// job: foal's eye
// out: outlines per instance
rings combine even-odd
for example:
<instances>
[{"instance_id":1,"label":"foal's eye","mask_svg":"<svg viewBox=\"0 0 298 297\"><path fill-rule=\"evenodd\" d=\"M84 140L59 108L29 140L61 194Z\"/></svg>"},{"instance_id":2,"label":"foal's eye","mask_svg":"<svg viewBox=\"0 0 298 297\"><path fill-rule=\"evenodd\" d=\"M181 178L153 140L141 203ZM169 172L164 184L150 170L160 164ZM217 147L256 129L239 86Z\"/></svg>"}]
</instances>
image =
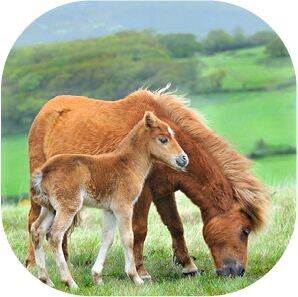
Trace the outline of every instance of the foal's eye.
<instances>
[{"instance_id":1,"label":"foal's eye","mask_svg":"<svg viewBox=\"0 0 298 297\"><path fill-rule=\"evenodd\" d=\"M162 136L161 137L160 135L159 140L162 144L166 144L168 141L168 139L166 137Z\"/></svg>"}]
</instances>

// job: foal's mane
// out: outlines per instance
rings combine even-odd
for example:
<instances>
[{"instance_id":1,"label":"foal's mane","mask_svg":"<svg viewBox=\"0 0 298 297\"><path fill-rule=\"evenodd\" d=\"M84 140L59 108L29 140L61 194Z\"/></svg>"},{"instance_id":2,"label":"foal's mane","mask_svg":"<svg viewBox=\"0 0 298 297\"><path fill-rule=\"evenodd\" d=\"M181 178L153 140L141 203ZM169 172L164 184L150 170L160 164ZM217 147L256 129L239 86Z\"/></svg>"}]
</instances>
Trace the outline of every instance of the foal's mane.
<instances>
[{"instance_id":1,"label":"foal's mane","mask_svg":"<svg viewBox=\"0 0 298 297\"><path fill-rule=\"evenodd\" d=\"M239 203L243 212L247 214L251 219L255 231L264 225L265 217L265 211L268 201L266 190L256 177L254 177L250 171L251 167L251 162L246 158L242 156L232 149L228 142L214 133L205 123L203 118L187 106L187 102L184 97L178 95L173 92L167 92L167 88L153 92L146 90L144 91L151 93L158 104L169 117L184 131L194 138L202 143L206 150L211 154L218 164L231 185L235 198Z\"/></svg>"}]
</instances>

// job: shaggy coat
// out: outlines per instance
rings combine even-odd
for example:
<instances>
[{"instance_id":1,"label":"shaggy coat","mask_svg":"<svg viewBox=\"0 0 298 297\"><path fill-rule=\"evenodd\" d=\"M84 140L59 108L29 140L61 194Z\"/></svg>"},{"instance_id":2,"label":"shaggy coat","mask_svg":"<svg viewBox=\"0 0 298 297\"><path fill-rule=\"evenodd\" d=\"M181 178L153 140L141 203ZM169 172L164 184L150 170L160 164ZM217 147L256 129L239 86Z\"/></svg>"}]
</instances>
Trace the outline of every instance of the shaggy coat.
<instances>
[{"instance_id":1,"label":"shaggy coat","mask_svg":"<svg viewBox=\"0 0 298 297\"><path fill-rule=\"evenodd\" d=\"M42 165L49 157L62 153L76 153L95 154L112 151L141 117L146 109L154 111L157 116L171 126L179 143L188 155L190 162L187 172L176 172L160 164L154 165L134 210L133 226L134 230L134 250L138 272L143 277L151 277L143 266L143 245L147 232L147 219L151 201L155 204L164 224L168 227L172 237L174 254L177 261L182 265L183 273L195 273L197 269L189 254L185 242L182 223L178 213L174 195L175 191L180 190L196 205L200 208L204 225L203 232L204 238L210 249L219 274L236 275L243 274L247 257L247 242L249 232L258 230L264 223L265 217L264 213L267 203L267 195L262 185L250 172L250 162L233 150L227 142L212 131L198 114L187 107L183 99L174 94L165 91L153 92L146 90L139 90L122 99L115 102L91 99L77 96L59 96L47 102L35 119L29 135L30 172ZM29 228L39 214L40 207L33 202L29 216ZM28 254L27 265L34 263L34 254L31 246ZM67 256L66 238L64 244L64 251Z\"/></svg>"}]
</instances>

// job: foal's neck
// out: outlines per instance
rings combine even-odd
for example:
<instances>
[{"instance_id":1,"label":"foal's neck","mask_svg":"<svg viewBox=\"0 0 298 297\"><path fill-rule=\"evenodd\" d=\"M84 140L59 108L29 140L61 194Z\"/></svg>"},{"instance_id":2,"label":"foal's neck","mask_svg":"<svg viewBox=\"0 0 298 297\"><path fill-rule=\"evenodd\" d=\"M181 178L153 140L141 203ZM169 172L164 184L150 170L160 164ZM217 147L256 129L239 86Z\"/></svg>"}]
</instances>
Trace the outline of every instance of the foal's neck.
<instances>
[{"instance_id":1,"label":"foal's neck","mask_svg":"<svg viewBox=\"0 0 298 297\"><path fill-rule=\"evenodd\" d=\"M147 176L152 165L152 160L150 152L148 149L148 138L144 135L145 133L144 128L138 124L123 140L115 151L116 156L125 164L126 164L132 174L135 174L145 179Z\"/></svg>"}]
</instances>

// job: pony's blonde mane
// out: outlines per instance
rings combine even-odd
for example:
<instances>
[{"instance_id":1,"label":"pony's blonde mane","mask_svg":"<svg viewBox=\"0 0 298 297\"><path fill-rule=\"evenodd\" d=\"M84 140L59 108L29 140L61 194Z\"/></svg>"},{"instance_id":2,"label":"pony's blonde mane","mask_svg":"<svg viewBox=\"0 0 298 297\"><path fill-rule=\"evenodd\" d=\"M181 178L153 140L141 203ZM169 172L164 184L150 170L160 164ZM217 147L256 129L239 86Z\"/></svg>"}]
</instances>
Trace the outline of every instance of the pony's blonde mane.
<instances>
[{"instance_id":1,"label":"pony's blonde mane","mask_svg":"<svg viewBox=\"0 0 298 297\"><path fill-rule=\"evenodd\" d=\"M234 196L241 206L242 210L251 218L254 230L258 229L264 225L265 217L265 210L268 203L267 193L263 186L251 172L251 162L246 158L240 155L232 149L228 142L214 133L205 123L204 119L187 106L188 102L184 97L179 96L174 92L168 92L168 87L154 92L146 91L151 93L159 105L164 111L178 126L195 139L199 141L214 158L222 170L224 174L230 183L233 190Z\"/></svg>"}]
</instances>

